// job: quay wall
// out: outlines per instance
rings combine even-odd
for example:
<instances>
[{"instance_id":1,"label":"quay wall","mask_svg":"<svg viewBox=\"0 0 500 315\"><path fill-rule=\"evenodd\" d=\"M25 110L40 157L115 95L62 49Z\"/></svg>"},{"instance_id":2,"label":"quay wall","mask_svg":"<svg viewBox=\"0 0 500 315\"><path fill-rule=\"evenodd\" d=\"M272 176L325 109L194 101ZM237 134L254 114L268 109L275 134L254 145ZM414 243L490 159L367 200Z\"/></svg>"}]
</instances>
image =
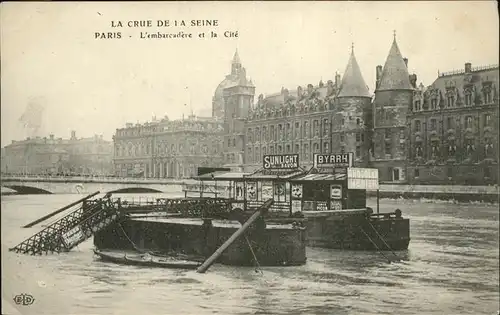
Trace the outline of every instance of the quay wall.
<instances>
[{"instance_id":1,"label":"quay wall","mask_svg":"<svg viewBox=\"0 0 500 315\"><path fill-rule=\"evenodd\" d=\"M444 200L454 200L462 202L475 201L479 201L495 203L499 202L499 186L475 186L453 185L416 185L380 184L379 191L380 198L393 198L416 199L422 198ZM368 191L367 196L376 197L376 191Z\"/></svg>"},{"instance_id":2,"label":"quay wall","mask_svg":"<svg viewBox=\"0 0 500 315\"><path fill-rule=\"evenodd\" d=\"M178 252L207 258L218 248L235 232L237 228L187 224L183 224L152 221L141 221L137 219L128 219L119 223L115 223L94 235L94 245L103 249L134 250L134 246L144 250L164 252ZM291 265L301 265L306 263L306 254L305 243L306 231L302 229L271 229L259 230L251 227L246 233L259 264L264 266ZM251 266L255 265L252 253L246 240L243 235L231 245L218 260L222 263L229 265L244 265Z\"/></svg>"}]
</instances>

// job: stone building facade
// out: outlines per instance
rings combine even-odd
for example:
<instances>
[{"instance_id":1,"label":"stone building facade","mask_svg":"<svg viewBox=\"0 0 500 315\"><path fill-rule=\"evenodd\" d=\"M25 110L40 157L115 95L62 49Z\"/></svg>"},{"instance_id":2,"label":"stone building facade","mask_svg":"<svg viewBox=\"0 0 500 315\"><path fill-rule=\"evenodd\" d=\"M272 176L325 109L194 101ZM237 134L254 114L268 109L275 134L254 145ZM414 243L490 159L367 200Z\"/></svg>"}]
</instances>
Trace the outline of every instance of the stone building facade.
<instances>
[{"instance_id":1,"label":"stone building facade","mask_svg":"<svg viewBox=\"0 0 500 315\"><path fill-rule=\"evenodd\" d=\"M127 177L166 178L183 178L192 176L196 174L197 167L202 166L221 165L223 161L223 145L222 141L224 130L223 123L215 118L203 118L191 116L185 119L171 121L166 117L160 120L153 119L153 121L143 124L127 124L125 128L117 129L113 138L114 144L114 167L116 176Z\"/></svg>"},{"instance_id":2,"label":"stone building facade","mask_svg":"<svg viewBox=\"0 0 500 315\"><path fill-rule=\"evenodd\" d=\"M408 59L404 58L394 38L384 65L376 66L375 93L370 93L361 73L353 48L343 77L336 73L333 80L300 86L293 90L282 88L280 92L266 96L261 95L254 101L255 87L249 79L236 50L231 65L231 71L217 87L212 100L212 118L202 122L191 116L188 120L171 122L167 119L117 130L115 137L115 168L117 176L186 177L195 174L197 166L209 165L215 167L222 166L241 171L253 171L261 168L263 155L270 154L298 153L300 165L307 168L312 166L314 153L331 153L354 152L354 167L377 167L381 182L428 184L465 184L498 183L498 87L499 81L498 66L473 68L467 63L464 70L441 74L432 85L426 88L421 84L417 86L417 75L408 73Z\"/></svg>"},{"instance_id":3,"label":"stone building facade","mask_svg":"<svg viewBox=\"0 0 500 315\"><path fill-rule=\"evenodd\" d=\"M428 184L498 184L498 170L499 70L498 65L473 68L468 62L463 70L440 74L434 83L426 88L421 84L417 87L417 75L408 73L408 59L402 56L395 36L384 65L376 66L376 87L373 97L367 89L353 51L342 79L337 74L334 81L299 87L293 91L282 88L282 92L266 96L261 95L245 121L245 170L251 171L261 167L263 154L299 153L300 165L307 167L312 166L314 153L328 153L355 152L354 165L358 167L376 167L379 171L379 177L382 182Z\"/></svg>"},{"instance_id":4,"label":"stone building facade","mask_svg":"<svg viewBox=\"0 0 500 315\"><path fill-rule=\"evenodd\" d=\"M355 152L355 165L362 166L368 164L369 134L371 115L371 97L366 84L363 78L353 50L342 79L336 73L334 81L330 80L325 84L321 81L315 86L309 84L304 88L300 86L292 92L282 87L281 93L264 97L260 95L257 103L249 115L246 125L246 144L245 148L246 164L246 170L251 171L262 167L262 155L269 154L298 153L300 165L306 167L313 166L313 153Z\"/></svg>"},{"instance_id":5,"label":"stone building facade","mask_svg":"<svg viewBox=\"0 0 500 315\"><path fill-rule=\"evenodd\" d=\"M445 183L492 184L498 182L498 164L499 98L499 69L498 65L473 68L470 62L461 70L439 74L437 79L428 87L420 86L414 92L413 102L408 115L410 133L408 151L408 178L411 183Z\"/></svg>"},{"instance_id":6,"label":"stone building facade","mask_svg":"<svg viewBox=\"0 0 500 315\"><path fill-rule=\"evenodd\" d=\"M77 138L76 133L72 131L71 139L56 138L52 135L42 138L40 137L30 138L20 141L14 141L9 145L5 147L5 164L2 170L4 173L42 175L50 174L83 175L108 175L112 174L112 143L103 139L101 135L87 138Z\"/></svg>"}]
</instances>

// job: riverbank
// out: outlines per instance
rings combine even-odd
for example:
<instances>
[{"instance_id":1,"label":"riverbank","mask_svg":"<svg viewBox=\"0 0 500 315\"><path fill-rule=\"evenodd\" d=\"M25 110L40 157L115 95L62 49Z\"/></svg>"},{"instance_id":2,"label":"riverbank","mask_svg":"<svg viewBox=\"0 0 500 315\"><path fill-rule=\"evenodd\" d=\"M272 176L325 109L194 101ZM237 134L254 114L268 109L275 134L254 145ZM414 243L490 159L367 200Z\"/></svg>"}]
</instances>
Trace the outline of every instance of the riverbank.
<instances>
[{"instance_id":1,"label":"riverbank","mask_svg":"<svg viewBox=\"0 0 500 315\"><path fill-rule=\"evenodd\" d=\"M420 198L443 200L455 200L460 202L479 201L494 203L499 203L499 186L476 186L454 185L413 185L391 184L379 184L379 198L386 198L420 199ZM377 192L375 191L370 191L366 193L370 196L376 196Z\"/></svg>"}]
</instances>

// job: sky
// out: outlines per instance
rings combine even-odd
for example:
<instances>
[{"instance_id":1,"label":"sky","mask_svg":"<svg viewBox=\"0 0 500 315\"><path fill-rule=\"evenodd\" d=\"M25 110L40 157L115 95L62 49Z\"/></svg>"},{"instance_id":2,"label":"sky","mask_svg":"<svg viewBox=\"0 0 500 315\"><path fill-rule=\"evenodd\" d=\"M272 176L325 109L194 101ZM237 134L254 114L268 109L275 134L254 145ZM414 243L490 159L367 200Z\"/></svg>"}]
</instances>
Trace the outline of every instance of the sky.
<instances>
[{"instance_id":1,"label":"sky","mask_svg":"<svg viewBox=\"0 0 500 315\"><path fill-rule=\"evenodd\" d=\"M73 2L4 2L0 4L1 100L1 147L15 140L52 134L68 139L74 129L78 138L99 134L110 141L116 129L130 123L151 121L152 117L178 119L193 112L199 115L210 115L212 96L217 86L230 71L232 57L237 48L244 67L256 87L256 96L279 92L282 87L290 88L334 80L335 72L344 73L352 46L366 82L373 93L376 66L384 64L395 34L401 52L408 60L409 72L417 74L418 82L430 86L439 72L461 69L470 61L473 67L499 63L499 27L497 7L495 1L393 2L282 2ZM157 20L186 20L218 20L218 26L196 27L184 26L156 27ZM193 33L193 39L140 39L140 32L157 33ZM131 28L126 26L128 21L153 20L153 27ZM95 32L121 32L121 38L95 39ZM218 38L198 38L198 32L218 33ZM224 38L224 31L238 32L238 37ZM121 20L125 27L112 27L112 20L115 25Z\"/></svg>"}]
</instances>

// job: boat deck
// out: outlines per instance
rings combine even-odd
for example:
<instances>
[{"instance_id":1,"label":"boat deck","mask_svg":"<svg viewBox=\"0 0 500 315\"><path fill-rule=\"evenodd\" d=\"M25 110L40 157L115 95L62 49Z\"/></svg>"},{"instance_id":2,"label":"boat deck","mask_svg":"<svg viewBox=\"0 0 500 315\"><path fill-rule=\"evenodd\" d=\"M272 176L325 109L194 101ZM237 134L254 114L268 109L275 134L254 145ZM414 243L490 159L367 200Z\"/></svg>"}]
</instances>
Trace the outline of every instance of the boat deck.
<instances>
[{"instance_id":1,"label":"boat deck","mask_svg":"<svg viewBox=\"0 0 500 315\"><path fill-rule=\"evenodd\" d=\"M153 222L174 224L193 225L200 226L204 223L203 219L199 218L186 218L172 217L144 216L136 217L132 216L129 218L133 221L142 222ZM213 219L211 224L215 227L224 228L234 228L239 229L242 225L237 221L225 220L221 220ZM266 229L286 229L284 230L292 229L296 229L298 228L291 224L280 224L266 223Z\"/></svg>"}]
</instances>

